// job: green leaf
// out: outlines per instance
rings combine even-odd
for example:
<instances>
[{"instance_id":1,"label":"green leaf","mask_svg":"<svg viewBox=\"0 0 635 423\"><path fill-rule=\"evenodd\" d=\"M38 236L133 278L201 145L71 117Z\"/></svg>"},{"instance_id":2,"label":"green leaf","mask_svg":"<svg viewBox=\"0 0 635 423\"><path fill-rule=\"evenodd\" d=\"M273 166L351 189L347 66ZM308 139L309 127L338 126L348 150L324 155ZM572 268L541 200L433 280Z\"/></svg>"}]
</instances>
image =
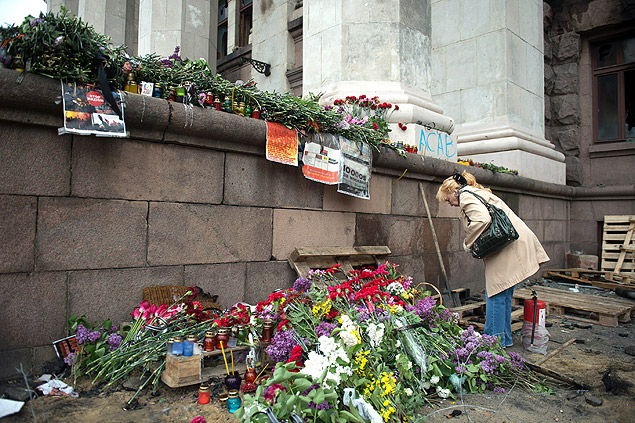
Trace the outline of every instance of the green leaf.
<instances>
[{"instance_id":1,"label":"green leaf","mask_svg":"<svg viewBox=\"0 0 635 423\"><path fill-rule=\"evenodd\" d=\"M353 414L345 410L340 410L339 413L340 417L342 417L346 419L347 421L352 422L357 422L362 421L361 417L353 415Z\"/></svg>"},{"instance_id":2,"label":"green leaf","mask_svg":"<svg viewBox=\"0 0 635 423\"><path fill-rule=\"evenodd\" d=\"M312 384L312 382L305 378L299 378L294 381L293 386L297 391L302 392L308 389L309 389Z\"/></svg>"},{"instance_id":3,"label":"green leaf","mask_svg":"<svg viewBox=\"0 0 635 423\"><path fill-rule=\"evenodd\" d=\"M323 403L325 401L325 397L324 390L320 388L316 388L318 389L315 389L316 393L313 399L313 401L317 404Z\"/></svg>"},{"instance_id":4,"label":"green leaf","mask_svg":"<svg viewBox=\"0 0 635 423\"><path fill-rule=\"evenodd\" d=\"M97 357L103 357L106 351L104 347L102 347L100 348L95 350L95 353Z\"/></svg>"}]
</instances>

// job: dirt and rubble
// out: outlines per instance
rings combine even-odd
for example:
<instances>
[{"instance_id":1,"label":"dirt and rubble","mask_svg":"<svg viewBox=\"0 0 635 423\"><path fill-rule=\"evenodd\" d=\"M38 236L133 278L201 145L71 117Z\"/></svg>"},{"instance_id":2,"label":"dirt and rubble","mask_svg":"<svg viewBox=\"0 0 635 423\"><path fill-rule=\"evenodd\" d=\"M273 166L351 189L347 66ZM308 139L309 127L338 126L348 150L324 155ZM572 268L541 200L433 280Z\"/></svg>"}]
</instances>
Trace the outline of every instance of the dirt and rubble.
<instances>
[{"instance_id":1,"label":"dirt and rubble","mask_svg":"<svg viewBox=\"0 0 635 423\"><path fill-rule=\"evenodd\" d=\"M578 382L589 389L583 390L545 377L553 392L547 393L532 392L516 387L502 393L469 394L442 401L421 411L429 422L489 422L493 423L512 422L631 422L635 411L635 325L633 321L620 323L617 328L585 323L563 316L547 316L547 324L551 336L548 353L572 339L577 340L540 365ZM237 421L215 401L205 405L198 404L198 386L172 389L161 383L155 395L144 390L129 407L126 402L135 394L131 387L121 385L101 391L87 377L74 381L69 378L64 381L72 385L79 394L79 398L44 396L27 402L19 413L3 418L2 423L42 422L59 423L68 421L127 423L163 422L188 423L195 417L203 416L208 423L232 422ZM514 333L514 346L508 350L520 353L530 362L536 362L544 356L523 350L519 333ZM0 384L0 392L24 392L24 381L14 381ZM582 292L611 297L613 292L582 287L578 287ZM541 285L569 290L572 286L542 279Z\"/></svg>"}]
</instances>

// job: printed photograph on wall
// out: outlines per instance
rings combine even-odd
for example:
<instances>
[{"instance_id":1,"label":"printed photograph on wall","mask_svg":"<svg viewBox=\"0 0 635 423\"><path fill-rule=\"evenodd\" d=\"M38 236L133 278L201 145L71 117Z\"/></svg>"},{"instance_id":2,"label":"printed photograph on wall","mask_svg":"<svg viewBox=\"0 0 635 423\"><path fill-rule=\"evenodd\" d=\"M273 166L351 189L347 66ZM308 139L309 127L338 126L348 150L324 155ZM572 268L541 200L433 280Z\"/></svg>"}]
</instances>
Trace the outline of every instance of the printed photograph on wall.
<instances>
[{"instance_id":1,"label":"printed photograph on wall","mask_svg":"<svg viewBox=\"0 0 635 423\"><path fill-rule=\"evenodd\" d=\"M341 160L340 165L340 177L338 185L338 192L360 198L365 199L370 199L370 187L371 165L372 157L370 147L367 143L359 143L340 137Z\"/></svg>"},{"instance_id":2,"label":"printed photograph on wall","mask_svg":"<svg viewBox=\"0 0 635 423\"><path fill-rule=\"evenodd\" d=\"M70 133L84 135L90 135L114 137L126 137L125 122L123 118L123 106L120 93L116 90L112 94L122 114L121 119L105 99L100 89L93 86L74 83L62 83L64 115L64 127L59 133Z\"/></svg>"}]
</instances>

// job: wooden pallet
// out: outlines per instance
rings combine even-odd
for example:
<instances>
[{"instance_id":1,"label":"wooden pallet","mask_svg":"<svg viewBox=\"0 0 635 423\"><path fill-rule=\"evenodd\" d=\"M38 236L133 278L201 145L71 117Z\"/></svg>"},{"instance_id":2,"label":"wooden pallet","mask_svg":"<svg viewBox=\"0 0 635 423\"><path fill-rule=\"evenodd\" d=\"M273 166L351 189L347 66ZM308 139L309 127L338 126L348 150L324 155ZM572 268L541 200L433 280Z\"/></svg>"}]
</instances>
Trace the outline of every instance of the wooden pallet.
<instances>
[{"instance_id":1,"label":"wooden pallet","mask_svg":"<svg viewBox=\"0 0 635 423\"><path fill-rule=\"evenodd\" d=\"M459 314L459 325L463 327L472 326L481 331L484 331L484 320L486 309L486 302L484 301L473 303L449 309L451 311ZM511 328L513 332L521 329L523 325L523 321L522 321L524 312L521 306L513 309L511 314L512 320Z\"/></svg>"},{"instance_id":2,"label":"wooden pallet","mask_svg":"<svg viewBox=\"0 0 635 423\"><path fill-rule=\"evenodd\" d=\"M635 277L626 274L607 271L599 271L577 268L569 268L567 269L548 269L543 271L543 278L558 278L602 288L611 289L620 288L631 288L635 289Z\"/></svg>"},{"instance_id":3,"label":"wooden pallet","mask_svg":"<svg viewBox=\"0 0 635 423\"><path fill-rule=\"evenodd\" d=\"M292 269L295 270L298 276L305 277L310 269L326 269L338 263L342 265L342 270L346 273L352 270L356 266L379 265L385 261L385 256L391 254L390 249L386 246L358 246L354 247L298 247L292 252L288 261Z\"/></svg>"},{"instance_id":4,"label":"wooden pallet","mask_svg":"<svg viewBox=\"0 0 635 423\"><path fill-rule=\"evenodd\" d=\"M605 326L617 327L619 322L627 322L631 320L631 315L635 314L635 301L624 299L610 298L593 295L584 294L552 288L538 286L534 286L538 299L547 302L548 314L557 315L562 315L591 323L598 324ZM532 298L532 294L529 288L521 289L515 291L513 296L514 304L522 305L525 300ZM588 318L577 316L576 314L586 314Z\"/></svg>"},{"instance_id":5,"label":"wooden pallet","mask_svg":"<svg viewBox=\"0 0 635 423\"><path fill-rule=\"evenodd\" d=\"M601 270L627 274L635 277L635 238L633 235L635 231L635 216L623 215L619 216L605 216L603 230Z\"/></svg>"}]
</instances>

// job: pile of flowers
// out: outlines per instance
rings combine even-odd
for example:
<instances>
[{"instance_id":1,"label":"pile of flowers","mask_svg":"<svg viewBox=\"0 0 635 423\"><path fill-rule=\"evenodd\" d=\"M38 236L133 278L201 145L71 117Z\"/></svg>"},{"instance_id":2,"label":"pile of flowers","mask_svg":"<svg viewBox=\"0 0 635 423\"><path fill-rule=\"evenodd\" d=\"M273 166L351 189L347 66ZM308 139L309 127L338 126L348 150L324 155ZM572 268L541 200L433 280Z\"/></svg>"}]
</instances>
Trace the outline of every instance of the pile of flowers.
<instances>
[{"instance_id":1,"label":"pile of flowers","mask_svg":"<svg viewBox=\"0 0 635 423\"><path fill-rule=\"evenodd\" d=\"M158 306L143 300L131 313L133 323L118 329L108 320L101 323L97 329L95 325L88 325L86 318L73 316L69 322L69 327L76 336L81 349L77 357L67 358L66 363L72 366L76 375L89 374L96 380L102 380L107 382L104 388L129 377L132 372L140 373L143 381L137 392L130 400L131 402L141 390L150 384L156 390L161 372L165 367L166 344L169 338L193 334L202 339L214 320L219 317L207 310L196 300L196 288L192 287L171 306L164 304Z\"/></svg>"},{"instance_id":2,"label":"pile of flowers","mask_svg":"<svg viewBox=\"0 0 635 423\"><path fill-rule=\"evenodd\" d=\"M493 164L476 162L471 159L460 159L459 157L457 163L469 166L486 169L496 173L505 173L514 175L518 175L518 170L511 170L507 168L501 166L497 166Z\"/></svg>"},{"instance_id":3,"label":"pile of flowers","mask_svg":"<svg viewBox=\"0 0 635 423\"><path fill-rule=\"evenodd\" d=\"M326 110L335 110L342 120L336 126L341 129L349 129L351 125L366 126L372 127L373 130L380 130L388 132L387 120L392 112L399 110L399 106L380 101L378 96L369 98L365 95L358 96L348 96L343 100L338 98L333 102L333 106L326 106Z\"/></svg>"},{"instance_id":4,"label":"pile of flowers","mask_svg":"<svg viewBox=\"0 0 635 423\"><path fill-rule=\"evenodd\" d=\"M74 315L68 321L68 326L75 334L79 348L78 352L68 354L64 359L66 364L73 367L77 376L84 374L87 367L91 365L95 360L103 356L108 352L116 350L122 342L122 333L116 325L109 319L96 323L90 323L84 315L80 316Z\"/></svg>"},{"instance_id":5,"label":"pile of flowers","mask_svg":"<svg viewBox=\"0 0 635 423\"><path fill-rule=\"evenodd\" d=\"M417 420L417 412L428 402L445 398L454 398L466 392L483 392L488 389L501 393L515 384L529 385L537 380L527 372L521 355L507 353L496 338L480 334L471 327L466 330L459 327L457 317L414 283L412 278L399 274L396 264L386 263L377 267L343 273L339 265L325 270L311 270L307 278L297 279L292 289L276 292L255 307L255 318L278 319L277 331L266 351L276 365L271 377L261 384L253 395L246 394L243 406L235 415L246 422L269 409L279 419L294 419L294 414L306 421L326 422L337 421L405 422Z\"/></svg>"}]
</instances>

